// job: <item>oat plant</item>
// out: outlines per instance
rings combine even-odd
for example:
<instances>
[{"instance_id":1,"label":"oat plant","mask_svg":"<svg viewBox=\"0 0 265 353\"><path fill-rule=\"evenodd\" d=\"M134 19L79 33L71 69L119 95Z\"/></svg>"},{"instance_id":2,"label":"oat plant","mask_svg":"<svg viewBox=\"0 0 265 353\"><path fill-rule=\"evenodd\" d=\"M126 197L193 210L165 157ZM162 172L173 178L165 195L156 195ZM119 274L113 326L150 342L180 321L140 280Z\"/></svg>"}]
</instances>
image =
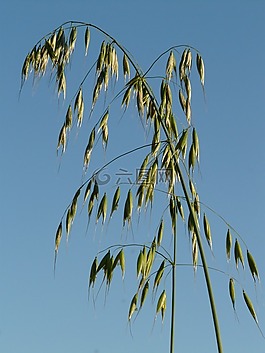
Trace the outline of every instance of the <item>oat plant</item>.
<instances>
[{"instance_id":1,"label":"oat plant","mask_svg":"<svg viewBox=\"0 0 265 353\"><path fill-rule=\"evenodd\" d=\"M93 219L107 229L107 225L118 213L122 218L121 227L129 233L137 218L149 209L153 212L162 207L161 216L153 221L155 229L152 240L144 239L137 243L127 235L125 243L121 244L114 239L112 245L96 254L91 264L89 280L89 291L104 283L109 291L114 272L119 267L124 278L127 249L134 246L138 252L135 259L136 271L136 288L128 308L128 321L132 320L144 305L148 295L156 295L155 311L163 320L169 306L170 323L169 337L170 345L170 353L174 353L176 288L177 244L179 224L186 228L191 249L191 264L195 272L198 267L202 268L206 282L218 352L223 352L222 343L214 295L205 253L205 246L213 250L211 228L208 216L209 209L201 204L194 177L199 161L200 152L198 132L193 123L192 110L192 82L196 80L204 95L205 74L204 61L199 51L189 46L173 46L162 53L144 72L129 51L114 38L99 27L89 23L71 22L65 23L40 39L26 57L22 68L21 87L32 74L34 82L47 75L54 83L59 99L65 99L65 117L58 136L57 150L61 155L65 153L73 130L85 129L88 133L83 156L83 166L84 181L77 188L59 223L55 238L55 267L61 240L64 235L68 239L79 205L86 208L88 220ZM115 124L116 134L119 127L117 115L125 119L127 110L134 111L134 121L142 124L144 143L128 151L121 148L117 156L108 160L109 145L119 145L111 136L111 127ZM98 181L98 174L120 158L137 158L139 149L145 155L138 161L139 173L133 182L124 186L116 185L115 190L105 190ZM255 261L244 241L234 229L223 220L225 228L224 234L225 242L224 256L233 263L235 268L248 267L255 283L259 281L259 272ZM68 84L69 69L74 57L76 42L79 44L90 67L78 83ZM234 311L236 299L236 286L241 290L243 299L248 310L258 326L258 320L251 300L237 278L228 275L228 291ZM101 153L100 140L107 160L94 171L89 166L92 158L96 158ZM157 184L157 175L162 169L167 174L163 186ZM91 33L99 44L97 49L90 48ZM70 84L75 93L69 99L66 91ZM171 283L165 288L164 280ZM101 273L103 279L97 282ZM159 202L154 198L159 194ZM130 134L130 127L128 122L128 134ZM114 114L111 110L115 106Z\"/></svg>"}]
</instances>

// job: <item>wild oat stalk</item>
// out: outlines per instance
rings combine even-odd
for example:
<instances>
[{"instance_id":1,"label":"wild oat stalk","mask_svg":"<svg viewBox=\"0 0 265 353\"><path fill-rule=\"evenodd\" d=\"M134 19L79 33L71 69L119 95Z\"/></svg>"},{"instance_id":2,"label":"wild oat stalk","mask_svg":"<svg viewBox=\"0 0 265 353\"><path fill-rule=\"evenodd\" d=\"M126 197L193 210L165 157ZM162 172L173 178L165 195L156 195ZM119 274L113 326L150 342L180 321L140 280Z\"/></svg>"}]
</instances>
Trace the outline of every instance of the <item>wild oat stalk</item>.
<instances>
[{"instance_id":1,"label":"wild oat stalk","mask_svg":"<svg viewBox=\"0 0 265 353\"><path fill-rule=\"evenodd\" d=\"M133 100L135 102L136 112L142 123L151 134L149 142L130 151L121 151L119 155L91 174L88 178L77 190L59 222L55 239L55 267L63 232L63 222L65 222L66 239L68 239L82 193L82 205L86 207L89 221L95 208L95 222L101 221L103 226L120 207L123 211L122 225L130 228L136 208L138 213L144 212L148 206L158 206L154 199L155 190L165 194L165 207L158 222L156 231L151 243L115 245L96 255L90 269L89 290L93 289L100 272L108 290L110 287L114 271L119 266L123 279L125 275L126 247L133 246L139 249L136 264L137 285L129 307L128 318L130 322L137 309L142 309L147 296L152 292L157 298L155 317L159 314L164 319L166 312L168 294L161 280L167 267L171 269L171 308L170 353L174 353L177 249L177 216L187 225L191 240L191 255L194 272L198 266L203 267L213 320L218 352L223 353L220 331L213 292L200 229L204 229L205 240L213 252L213 237L208 215L204 212L201 220L201 203L193 178L195 168L200 159L199 137L192 118L192 92L191 72L194 65L204 93L205 68L202 56L196 49L189 46L174 46L163 52L144 73L129 52L111 36L99 27L89 23L69 21L63 24L41 39L26 56L22 69L21 80L21 88L32 72L34 78L41 77L48 73L54 77L57 93L67 99L67 85L66 69L69 65L79 36L83 36L84 56L92 55L89 50L91 31L96 30L104 36L104 40L100 43L97 57L75 90L75 94L68 102L64 120L58 136L57 151L66 152L68 139L75 123L78 129L82 128L85 111L92 115L101 95L108 101L89 132L88 139L83 158L83 169L87 174L97 141L101 138L104 153L112 139L109 135L109 126L113 121L111 109L113 102L119 100L122 109L127 110ZM98 173L119 158L124 157L138 150L149 149L142 162L138 178L135 183L129 186L122 202L119 185L112 196L101 191L97 178ZM234 264L237 269L240 263L245 269L244 255L240 242L244 245L251 276L255 282L259 280L259 272L254 258L239 235L228 225L225 253L228 261L231 261L231 253L234 245ZM152 82L150 74L158 61L165 59L165 71ZM242 288L244 303L258 326L258 320L253 305L246 291ZM235 283L240 283L229 275L229 293L234 311L236 299ZM160 169L166 170L166 188L160 191L157 186L157 174ZM164 226L169 223L173 237L173 249L166 250L165 242L169 235L164 233ZM89 100L86 86L88 77L94 73L94 85L91 92L92 100L89 104ZM155 264L159 260L160 266L154 270ZM177 115L182 124L177 124ZM152 282L153 291L149 291ZM199 256L202 264L198 264ZM156 85L158 77L160 84ZM116 87L116 92L111 96Z\"/></svg>"}]
</instances>

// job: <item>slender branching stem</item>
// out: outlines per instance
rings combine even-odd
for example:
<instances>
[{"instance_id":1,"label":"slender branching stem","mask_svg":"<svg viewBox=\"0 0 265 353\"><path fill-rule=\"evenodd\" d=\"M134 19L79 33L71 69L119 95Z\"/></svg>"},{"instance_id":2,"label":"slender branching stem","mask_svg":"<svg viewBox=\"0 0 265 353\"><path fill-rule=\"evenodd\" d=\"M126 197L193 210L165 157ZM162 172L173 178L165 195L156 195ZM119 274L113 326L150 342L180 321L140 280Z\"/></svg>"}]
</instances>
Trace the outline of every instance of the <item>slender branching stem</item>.
<instances>
[{"instance_id":1,"label":"slender branching stem","mask_svg":"<svg viewBox=\"0 0 265 353\"><path fill-rule=\"evenodd\" d=\"M174 229L173 250L173 255L172 274L172 278L171 299L172 302L171 307L171 318L170 339L170 353L174 353L174 348L175 328L175 316L176 308L175 310L176 300L176 274L177 254L177 240L176 223Z\"/></svg>"},{"instance_id":2,"label":"slender branching stem","mask_svg":"<svg viewBox=\"0 0 265 353\"><path fill-rule=\"evenodd\" d=\"M218 349L218 353L223 353L221 335L216 307L214 297L213 291L210 278L208 266L205 255L199 228L198 226L197 217L191 203L184 178L181 170L178 163L176 163L176 167L177 171L179 177L189 210L193 219L194 226L198 244L200 255L201 257L206 284L213 318L215 332Z\"/></svg>"}]
</instances>

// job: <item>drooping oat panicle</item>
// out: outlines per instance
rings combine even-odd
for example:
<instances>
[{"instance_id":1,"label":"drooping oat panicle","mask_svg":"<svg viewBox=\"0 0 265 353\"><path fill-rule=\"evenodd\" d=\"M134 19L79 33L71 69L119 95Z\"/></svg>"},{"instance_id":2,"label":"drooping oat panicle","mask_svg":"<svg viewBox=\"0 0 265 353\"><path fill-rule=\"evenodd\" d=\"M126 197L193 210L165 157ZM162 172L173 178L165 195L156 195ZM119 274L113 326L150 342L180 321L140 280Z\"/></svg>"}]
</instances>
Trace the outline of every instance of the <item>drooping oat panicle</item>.
<instances>
[{"instance_id":1,"label":"drooping oat panicle","mask_svg":"<svg viewBox=\"0 0 265 353\"><path fill-rule=\"evenodd\" d=\"M154 185L155 187L155 182L152 178L147 184L146 188L145 201L145 205L146 209L149 203L152 205L154 196L154 189L155 191Z\"/></svg>"},{"instance_id":2,"label":"drooping oat panicle","mask_svg":"<svg viewBox=\"0 0 265 353\"><path fill-rule=\"evenodd\" d=\"M137 192L136 196L138 197L137 202L137 209L139 212L141 208L143 203L145 194L144 195L145 187L144 183L141 183L137 191Z\"/></svg>"},{"instance_id":3,"label":"drooping oat panicle","mask_svg":"<svg viewBox=\"0 0 265 353\"><path fill-rule=\"evenodd\" d=\"M89 200L88 205L88 215L89 221L94 207L95 197L94 193L92 191L92 193Z\"/></svg>"},{"instance_id":4,"label":"drooping oat panicle","mask_svg":"<svg viewBox=\"0 0 265 353\"><path fill-rule=\"evenodd\" d=\"M82 125L83 116L84 112L84 108L83 91L81 86L76 96L76 97L74 105L74 111L77 112L77 125L80 126Z\"/></svg>"},{"instance_id":5,"label":"drooping oat panicle","mask_svg":"<svg viewBox=\"0 0 265 353\"><path fill-rule=\"evenodd\" d=\"M68 237L70 233L71 228L73 221L72 213L71 212L71 208L69 208L67 212L66 221L66 229L67 239L68 241Z\"/></svg>"},{"instance_id":6,"label":"drooping oat panicle","mask_svg":"<svg viewBox=\"0 0 265 353\"><path fill-rule=\"evenodd\" d=\"M173 196L171 196L170 200L169 207L171 222L172 234L175 234L176 228L177 211L175 200Z\"/></svg>"},{"instance_id":7,"label":"drooping oat panicle","mask_svg":"<svg viewBox=\"0 0 265 353\"><path fill-rule=\"evenodd\" d=\"M179 77L181 81L182 81L185 75L186 75L185 68L185 64L188 51L188 50L189 49L185 48L182 54L181 59L179 65Z\"/></svg>"},{"instance_id":8,"label":"drooping oat panicle","mask_svg":"<svg viewBox=\"0 0 265 353\"><path fill-rule=\"evenodd\" d=\"M77 37L77 28L74 26L73 28L72 26L69 37L69 41L68 46L69 44L69 49L70 53L74 50Z\"/></svg>"},{"instance_id":9,"label":"drooping oat panicle","mask_svg":"<svg viewBox=\"0 0 265 353\"><path fill-rule=\"evenodd\" d=\"M167 144L164 148L162 158L161 165L161 169L163 168L167 170L168 167L170 163L170 161L172 158L172 153L169 145Z\"/></svg>"},{"instance_id":10,"label":"drooping oat panicle","mask_svg":"<svg viewBox=\"0 0 265 353\"><path fill-rule=\"evenodd\" d=\"M128 316L128 320L130 321L132 317L132 316L137 309L138 295L138 293L136 293L133 298L130 305Z\"/></svg>"},{"instance_id":11,"label":"drooping oat panicle","mask_svg":"<svg viewBox=\"0 0 265 353\"><path fill-rule=\"evenodd\" d=\"M193 197L195 197L197 193L196 190L195 186L191 179L189 181L189 188L191 193Z\"/></svg>"},{"instance_id":12,"label":"drooping oat panicle","mask_svg":"<svg viewBox=\"0 0 265 353\"><path fill-rule=\"evenodd\" d=\"M118 208L120 197L120 187L118 186L115 192L113 197L111 210L110 214L110 218L111 218L115 210L116 211Z\"/></svg>"},{"instance_id":13,"label":"drooping oat panicle","mask_svg":"<svg viewBox=\"0 0 265 353\"><path fill-rule=\"evenodd\" d=\"M59 248L62 236L62 223L61 221L57 229L55 239L55 252L57 253Z\"/></svg>"},{"instance_id":14,"label":"drooping oat panicle","mask_svg":"<svg viewBox=\"0 0 265 353\"><path fill-rule=\"evenodd\" d=\"M199 74L201 83L204 88L204 82L205 72L204 63L202 58L200 54L197 53L196 60L197 69Z\"/></svg>"},{"instance_id":15,"label":"drooping oat panicle","mask_svg":"<svg viewBox=\"0 0 265 353\"><path fill-rule=\"evenodd\" d=\"M157 238L157 245L160 246L163 238L164 228L164 221L162 218L161 220L158 231Z\"/></svg>"},{"instance_id":16,"label":"drooping oat panicle","mask_svg":"<svg viewBox=\"0 0 265 353\"><path fill-rule=\"evenodd\" d=\"M102 88L102 85L104 81L105 74L105 70L103 69L100 73L98 77L95 85L93 90L92 101L92 107L93 109L99 97L100 92Z\"/></svg>"},{"instance_id":17,"label":"drooping oat panicle","mask_svg":"<svg viewBox=\"0 0 265 353\"><path fill-rule=\"evenodd\" d=\"M183 93L183 89L181 87L179 90L179 102L184 113L186 114L186 99Z\"/></svg>"},{"instance_id":18,"label":"drooping oat panicle","mask_svg":"<svg viewBox=\"0 0 265 353\"><path fill-rule=\"evenodd\" d=\"M233 278L230 278L229 283L229 293L233 308L235 311L235 298L236 300L235 291L234 282Z\"/></svg>"},{"instance_id":19,"label":"drooping oat panicle","mask_svg":"<svg viewBox=\"0 0 265 353\"><path fill-rule=\"evenodd\" d=\"M176 60L174 54L174 53L171 49L168 59L166 67L166 77L169 81L172 78L173 74L174 71L175 75L177 70L176 65Z\"/></svg>"},{"instance_id":20,"label":"drooping oat panicle","mask_svg":"<svg viewBox=\"0 0 265 353\"><path fill-rule=\"evenodd\" d=\"M247 250L247 258L250 271L252 275L254 281L256 281L256 278L259 282L259 275L257 266L255 261L254 258L251 253Z\"/></svg>"},{"instance_id":21,"label":"drooping oat panicle","mask_svg":"<svg viewBox=\"0 0 265 353\"><path fill-rule=\"evenodd\" d=\"M169 113L165 115L169 115L171 112L173 99L171 90L170 86L166 81L165 85L164 89L165 89L166 108L166 111Z\"/></svg>"},{"instance_id":22,"label":"drooping oat panicle","mask_svg":"<svg viewBox=\"0 0 265 353\"><path fill-rule=\"evenodd\" d=\"M99 271L103 269L105 272L106 268L107 264L108 264L111 257L110 254L110 250L108 250L108 252L104 255L99 264L97 267L97 273L99 273Z\"/></svg>"},{"instance_id":23,"label":"drooping oat panicle","mask_svg":"<svg viewBox=\"0 0 265 353\"><path fill-rule=\"evenodd\" d=\"M30 72L31 61L32 55L31 57L31 53L28 53L24 61L22 68L21 75L22 83L23 85L23 82L27 80L29 72Z\"/></svg>"},{"instance_id":24,"label":"drooping oat panicle","mask_svg":"<svg viewBox=\"0 0 265 353\"><path fill-rule=\"evenodd\" d=\"M58 150L62 145L62 153L64 153L66 149L66 144L67 140L66 133L66 127L65 123L64 123L60 131L58 139L57 148L57 152Z\"/></svg>"},{"instance_id":25,"label":"drooping oat panicle","mask_svg":"<svg viewBox=\"0 0 265 353\"><path fill-rule=\"evenodd\" d=\"M227 261L230 261L231 256L232 240L232 236L230 230L230 229L227 230L226 239L226 253Z\"/></svg>"},{"instance_id":26,"label":"drooping oat panicle","mask_svg":"<svg viewBox=\"0 0 265 353\"><path fill-rule=\"evenodd\" d=\"M143 117L144 113L144 109L143 92L143 84L141 79L138 79L138 80L137 84L136 89L137 107L139 116Z\"/></svg>"},{"instance_id":27,"label":"drooping oat panicle","mask_svg":"<svg viewBox=\"0 0 265 353\"><path fill-rule=\"evenodd\" d=\"M90 193L92 184L92 178L88 183L85 190L84 197L84 201L85 203Z\"/></svg>"},{"instance_id":28,"label":"drooping oat panicle","mask_svg":"<svg viewBox=\"0 0 265 353\"><path fill-rule=\"evenodd\" d=\"M158 300L156 310L156 315L161 311L162 316L162 320L163 322L166 306L166 298L167 300L166 292L167 291L163 290Z\"/></svg>"},{"instance_id":29,"label":"drooping oat panicle","mask_svg":"<svg viewBox=\"0 0 265 353\"><path fill-rule=\"evenodd\" d=\"M185 218L184 214L184 210L181 202L179 198L180 197L175 197L176 202L177 206L177 209L179 214L183 220L183 222Z\"/></svg>"},{"instance_id":30,"label":"drooping oat panicle","mask_svg":"<svg viewBox=\"0 0 265 353\"><path fill-rule=\"evenodd\" d=\"M50 37L49 36L48 41L50 45L52 50L55 51L56 47L57 37L57 33L55 30Z\"/></svg>"},{"instance_id":31,"label":"drooping oat panicle","mask_svg":"<svg viewBox=\"0 0 265 353\"><path fill-rule=\"evenodd\" d=\"M239 262L241 262L243 269L244 267L244 259L242 250L240 244L236 238L236 240L234 248L234 254L236 266L237 269L238 267Z\"/></svg>"},{"instance_id":32,"label":"drooping oat panicle","mask_svg":"<svg viewBox=\"0 0 265 353\"><path fill-rule=\"evenodd\" d=\"M54 264L54 274L55 272L56 262L59 248L62 236L62 221L61 221L57 229L55 237L55 247Z\"/></svg>"},{"instance_id":33,"label":"drooping oat panicle","mask_svg":"<svg viewBox=\"0 0 265 353\"><path fill-rule=\"evenodd\" d=\"M65 121L65 126L67 129L71 129L72 125L73 116L72 112L72 108L71 105L69 105L67 111Z\"/></svg>"},{"instance_id":34,"label":"drooping oat panicle","mask_svg":"<svg viewBox=\"0 0 265 353\"><path fill-rule=\"evenodd\" d=\"M193 231L192 234L192 259L194 271L195 273L197 269L198 259L198 248L197 237L195 233Z\"/></svg>"},{"instance_id":35,"label":"drooping oat panicle","mask_svg":"<svg viewBox=\"0 0 265 353\"><path fill-rule=\"evenodd\" d=\"M185 73L187 69L189 75L189 73L190 73L192 65L192 53L190 49L188 49L186 53L185 60L184 59Z\"/></svg>"},{"instance_id":36,"label":"drooping oat panicle","mask_svg":"<svg viewBox=\"0 0 265 353\"><path fill-rule=\"evenodd\" d=\"M132 215L133 205L133 198L131 189L129 189L125 203L124 210L123 220L123 224L124 226L127 221L129 225L130 224Z\"/></svg>"},{"instance_id":37,"label":"drooping oat panicle","mask_svg":"<svg viewBox=\"0 0 265 353\"><path fill-rule=\"evenodd\" d=\"M100 51L97 61L97 66L96 68L97 72L100 72L102 69L105 58L106 50L106 43L104 40L101 45Z\"/></svg>"},{"instance_id":38,"label":"drooping oat panicle","mask_svg":"<svg viewBox=\"0 0 265 353\"><path fill-rule=\"evenodd\" d=\"M199 156L200 152L199 145L199 138L197 132L195 128L193 128L192 135L192 139L196 157L197 161L199 161Z\"/></svg>"},{"instance_id":39,"label":"drooping oat panicle","mask_svg":"<svg viewBox=\"0 0 265 353\"><path fill-rule=\"evenodd\" d=\"M154 280L153 289L154 290L158 287L162 278L164 271L165 265L165 261L164 259L160 265L159 269L158 269Z\"/></svg>"},{"instance_id":40,"label":"drooping oat panicle","mask_svg":"<svg viewBox=\"0 0 265 353\"><path fill-rule=\"evenodd\" d=\"M108 62L106 65L106 67L110 67L111 73L112 76L116 75L116 80L118 80L118 58L115 47L114 45L109 45L108 54Z\"/></svg>"},{"instance_id":41,"label":"drooping oat panicle","mask_svg":"<svg viewBox=\"0 0 265 353\"><path fill-rule=\"evenodd\" d=\"M195 229L194 222L191 212L189 213L188 222L188 230L190 234L194 233Z\"/></svg>"},{"instance_id":42,"label":"drooping oat panicle","mask_svg":"<svg viewBox=\"0 0 265 353\"><path fill-rule=\"evenodd\" d=\"M63 97L65 100L66 96L66 79L64 69L64 64L62 64L57 66L57 72L56 76L57 88L58 98L60 95L60 93L63 93Z\"/></svg>"},{"instance_id":43,"label":"drooping oat panicle","mask_svg":"<svg viewBox=\"0 0 265 353\"><path fill-rule=\"evenodd\" d=\"M119 253L118 256L119 254L119 263L121 268L122 274L122 278L124 278L125 272L125 256L123 248Z\"/></svg>"},{"instance_id":44,"label":"drooping oat panicle","mask_svg":"<svg viewBox=\"0 0 265 353\"><path fill-rule=\"evenodd\" d=\"M185 90L186 90L187 101L189 101L190 103L191 99L191 92L192 92L190 79L189 78L186 74L184 77Z\"/></svg>"},{"instance_id":45,"label":"drooping oat panicle","mask_svg":"<svg viewBox=\"0 0 265 353\"><path fill-rule=\"evenodd\" d=\"M98 132L104 128L104 126L106 126L108 122L109 114L109 110L107 109L105 113L103 115L100 121Z\"/></svg>"},{"instance_id":46,"label":"drooping oat panicle","mask_svg":"<svg viewBox=\"0 0 265 353\"><path fill-rule=\"evenodd\" d=\"M86 27L85 36L85 56L87 56L89 46L90 42L90 31L89 27Z\"/></svg>"},{"instance_id":47,"label":"drooping oat panicle","mask_svg":"<svg viewBox=\"0 0 265 353\"><path fill-rule=\"evenodd\" d=\"M99 219L101 216L102 218L102 225L105 222L107 210L107 196L105 192L100 202L98 209L96 220L97 223Z\"/></svg>"},{"instance_id":48,"label":"drooping oat panicle","mask_svg":"<svg viewBox=\"0 0 265 353\"><path fill-rule=\"evenodd\" d=\"M144 277L146 278L148 277L150 273L155 259L156 251L156 238L154 238L154 239L151 246L148 251L146 257L146 264L144 273Z\"/></svg>"},{"instance_id":49,"label":"drooping oat panicle","mask_svg":"<svg viewBox=\"0 0 265 353\"><path fill-rule=\"evenodd\" d=\"M200 217L200 202L198 192L195 196L194 200L194 204L192 205L194 205L194 209L199 219Z\"/></svg>"},{"instance_id":50,"label":"drooping oat panicle","mask_svg":"<svg viewBox=\"0 0 265 353\"><path fill-rule=\"evenodd\" d=\"M130 85L126 90L123 97L121 105L123 107L124 105L126 109L127 108L129 104L131 95L132 88Z\"/></svg>"},{"instance_id":51,"label":"drooping oat panicle","mask_svg":"<svg viewBox=\"0 0 265 353\"><path fill-rule=\"evenodd\" d=\"M256 313L253 305L252 302L246 292L243 289L243 297L246 304L249 310L249 311L256 323L257 325L258 323L258 321Z\"/></svg>"},{"instance_id":52,"label":"drooping oat panicle","mask_svg":"<svg viewBox=\"0 0 265 353\"><path fill-rule=\"evenodd\" d=\"M144 159L139 170L138 171L137 182L141 181L146 175L148 162L149 162L149 153Z\"/></svg>"},{"instance_id":53,"label":"drooping oat panicle","mask_svg":"<svg viewBox=\"0 0 265 353\"><path fill-rule=\"evenodd\" d=\"M176 149L180 151L182 153L182 157L185 159L187 147L188 137L188 129L184 129L182 132L181 137L180 137L178 142L176 146Z\"/></svg>"},{"instance_id":54,"label":"drooping oat panicle","mask_svg":"<svg viewBox=\"0 0 265 353\"><path fill-rule=\"evenodd\" d=\"M94 287L95 279L96 281L97 271L98 273L97 269L98 263L97 258L96 256L91 266L90 274L89 279L89 288L90 288L92 284L92 287Z\"/></svg>"},{"instance_id":55,"label":"drooping oat panicle","mask_svg":"<svg viewBox=\"0 0 265 353\"><path fill-rule=\"evenodd\" d=\"M93 128L89 136L89 140L87 145L86 148L84 155L84 159L83 163L84 165L84 169L87 169L88 166L90 161L92 151L94 144L96 132L95 134L95 128Z\"/></svg>"},{"instance_id":56,"label":"drooping oat panicle","mask_svg":"<svg viewBox=\"0 0 265 353\"><path fill-rule=\"evenodd\" d=\"M156 156L160 148L160 130L159 130L155 131L155 132L153 136L151 148L151 152L154 157Z\"/></svg>"},{"instance_id":57,"label":"drooping oat panicle","mask_svg":"<svg viewBox=\"0 0 265 353\"><path fill-rule=\"evenodd\" d=\"M186 110L185 108L186 115L186 119L188 124L190 125L191 121L191 104L189 99L187 99L186 102Z\"/></svg>"},{"instance_id":58,"label":"drooping oat panicle","mask_svg":"<svg viewBox=\"0 0 265 353\"><path fill-rule=\"evenodd\" d=\"M80 195L80 193L81 189L79 188L76 192L74 196L70 207L73 218L75 217L77 209L77 202Z\"/></svg>"},{"instance_id":59,"label":"drooping oat panicle","mask_svg":"<svg viewBox=\"0 0 265 353\"><path fill-rule=\"evenodd\" d=\"M121 269L122 277L124 280L125 270L125 256L124 251L122 248L116 256L113 262L113 271L118 264L119 264Z\"/></svg>"},{"instance_id":60,"label":"drooping oat panicle","mask_svg":"<svg viewBox=\"0 0 265 353\"><path fill-rule=\"evenodd\" d=\"M137 260L137 278L139 278L140 274L143 273L143 268L145 267L144 258L143 252L144 251L140 250Z\"/></svg>"},{"instance_id":61,"label":"drooping oat panicle","mask_svg":"<svg viewBox=\"0 0 265 353\"><path fill-rule=\"evenodd\" d=\"M212 240L210 224L205 213L204 214L203 219L204 231L206 239L211 250L212 250Z\"/></svg>"},{"instance_id":62,"label":"drooping oat panicle","mask_svg":"<svg viewBox=\"0 0 265 353\"><path fill-rule=\"evenodd\" d=\"M128 56L124 54L123 57L123 69L124 79L126 79L126 77L130 78L130 67L129 62L127 57Z\"/></svg>"},{"instance_id":63,"label":"drooping oat panicle","mask_svg":"<svg viewBox=\"0 0 265 353\"><path fill-rule=\"evenodd\" d=\"M144 303L148 293L149 289L149 280L147 280L142 290L140 301L140 309L141 309Z\"/></svg>"},{"instance_id":64,"label":"drooping oat panicle","mask_svg":"<svg viewBox=\"0 0 265 353\"><path fill-rule=\"evenodd\" d=\"M73 224L74 218L76 214L77 208L77 204L78 198L80 194L80 189L78 189L73 198L70 206L68 209L66 219L66 228L67 242L69 236L72 224Z\"/></svg>"},{"instance_id":65,"label":"drooping oat panicle","mask_svg":"<svg viewBox=\"0 0 265 353\"><path fill-rule=\"evenodd\" d=\"M113 277L114 268L113 265L114 261L114 257L112 256L110 257L109 257L108 261L105 266L104 270L106 279L106 283L108 289L109 288Z\"/></svg>"},{"instance_id":66,"label":"drooping oat panicle","mask_svg":"<svg viewBox=\"0 0 265 353\"><path fill-rule=\"evenodd\" d=\"M195 150L193 142L190 147L189 154L188 163L189 171L191 168L193 172L196 162L196 155Z\"/></svg>"},{"instance_id":67,"label":"drooping oat panicle","mask_svg":"<svg viewBox=\"0 0 265 353\"><path fill-rule=\"evenodd\" d=\"M170 112L168 120L166 121L168 121L170 134L176 139L174 140L177 140L179 135L177 125L176 120L173 114L171 113Z\"/></svg>"}]
</instances>

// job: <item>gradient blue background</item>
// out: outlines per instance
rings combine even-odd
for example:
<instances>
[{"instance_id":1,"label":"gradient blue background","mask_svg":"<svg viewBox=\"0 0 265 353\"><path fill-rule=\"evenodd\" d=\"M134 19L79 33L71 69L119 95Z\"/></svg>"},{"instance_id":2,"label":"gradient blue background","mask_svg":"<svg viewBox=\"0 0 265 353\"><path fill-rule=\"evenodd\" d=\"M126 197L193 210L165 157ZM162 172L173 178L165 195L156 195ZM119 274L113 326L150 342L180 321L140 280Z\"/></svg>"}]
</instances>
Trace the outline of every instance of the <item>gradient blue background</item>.
<instances>
[{"instance_id":1,"label":"gradient blue background","mask_svg":"<svg viewBox=\"0 0 265 353\"><path fill-rule=\"evenodd\" d=\"M53 274L54 234L61 216L79 184L82 176L79 139L72 135L73 141L65 157L61 160L56 155L57 134L62 122L65 106L57 103L54 85L48 81L26 84L19 100L20 72L25 55L41 37L65 21L76 20L94 23L115 37L129 49L144 69L162 51L175 44L189 44L199 49L204 57L206 68L206 89L207 101L205 105L201 92L196 92L194 102L196 115L195 119L201 139L201 160L199 180L201 200L213 208L232 224L242 236L255 256L260 271L261 285L254 287L247 272L239 271L239 277L254 303L261 327L265 330L264 283L264 235L265 193L264 189L265 75L265 1L105 1L48 1L43 2L35 1L5 1L0 4L1 32L0 78L1 96L1 139L0 158L1 162L0 249L0 353L98 353L167 352L168 346L169 314L162 326L159 317L154 324L155 306L150 301L130 328L127 322L128 307L137 285L129 279L122 283L118 273L105 303L105 289L101 292L95 305L87 299L87 284L90 264L97 251L105 246L106 236L117 236L118 243L122 240L119 217L115 219L112 233L117 229L117 234L107 234L92 226L87 236L85 232L86 220L77 216L68 248L62 242L55 280ZM191 268L179 266L178 273L176 331L176 352L216 352L216 346L203 275L199 269L195 279ZM225 353L265 352L265 342L245 306L240 291L236 293L238 322L232 309L227 290L228 278L220 273L212 272ZM212 266L228 272L232 269L226 264L224 240L226 227L211 214L215 258L208 253ZM180 262L190 262L190 245L186 234L180 236L178 256ZM131 143L143 131L138 121ZM126 269L128 276L135 276L135 263ZM123 161L112 170L112 176L118 168L130 168ZM83 72L84 59L80 57L80 72ZM122 138L114 133L113 140Z\"/></svg>"}]
</instances>

